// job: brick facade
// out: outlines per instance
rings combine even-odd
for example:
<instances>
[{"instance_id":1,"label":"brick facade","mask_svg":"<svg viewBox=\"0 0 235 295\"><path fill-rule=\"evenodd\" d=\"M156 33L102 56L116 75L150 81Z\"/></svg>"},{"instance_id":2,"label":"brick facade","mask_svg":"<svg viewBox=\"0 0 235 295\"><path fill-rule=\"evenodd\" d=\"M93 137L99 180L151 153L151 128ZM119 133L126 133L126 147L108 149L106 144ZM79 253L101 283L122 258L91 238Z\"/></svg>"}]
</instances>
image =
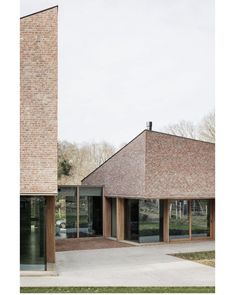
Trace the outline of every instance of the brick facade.
<instances>
[{"instance_id":1,"label":"brick facade","mask_svg":"<svg viewBox=\"0 0 235 295\"><path fill-rule=\"evenodd\" d=\"M145 130L126 146L88 176L82 182L83 185L104 185L105 196L150 198L171 199L190 199L203 198L207 199L215 197L215 144L204 142L171 135L152 131Z\"/></svg>"},{"instance_id":2,"label":"brick facade","mask_svg":"<svg viewBox=\"0 0 235 295\"><path fill-rule=\"evenodd\" d=\"M146 197L167 198L188 198L192 199L201 198L214 198L215 194L215 146L214 144L161 133L146 131L146 142L145 195Z\"/></svg>"},{"instance_id":3,"label":"brick facade","mask_svg":"<svg viewBox=\"0 0 235 295\"><path fill-rule=\"evenodd\" d=\"M20 23L20 159L21 163L20 172L20 190L21 194L53 194L57 193L57 20L58 8L54 7L49 9L21 18Z\"/></svg>"}]
</instances>

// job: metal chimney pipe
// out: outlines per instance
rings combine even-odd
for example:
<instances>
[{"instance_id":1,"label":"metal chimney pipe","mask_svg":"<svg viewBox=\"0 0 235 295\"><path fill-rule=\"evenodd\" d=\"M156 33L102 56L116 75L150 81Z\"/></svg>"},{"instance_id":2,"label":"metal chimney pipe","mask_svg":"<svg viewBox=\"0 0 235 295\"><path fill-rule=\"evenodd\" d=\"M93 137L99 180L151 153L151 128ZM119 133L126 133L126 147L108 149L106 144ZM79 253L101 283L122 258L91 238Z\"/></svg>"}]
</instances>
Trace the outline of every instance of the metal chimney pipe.
<instances>
[{"instance_id":1,"label":"metal chimney pipe","mask_svg":"<svg viewBox=\"0 0 235 295\"><path fill-rule=\"evenodd\" d=\"M148 130L152 131L152 121L150 121L146 122L147 131Z\"/></svg>"}]
</instances>

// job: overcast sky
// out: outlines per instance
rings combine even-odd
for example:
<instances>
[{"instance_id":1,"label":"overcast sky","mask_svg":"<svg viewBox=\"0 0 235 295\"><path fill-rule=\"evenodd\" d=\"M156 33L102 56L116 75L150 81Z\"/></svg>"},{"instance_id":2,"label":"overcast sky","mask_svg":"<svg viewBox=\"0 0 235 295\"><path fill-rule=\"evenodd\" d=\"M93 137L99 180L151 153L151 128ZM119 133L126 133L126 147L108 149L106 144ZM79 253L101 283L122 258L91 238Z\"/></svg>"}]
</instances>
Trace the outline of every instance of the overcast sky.
<instances>
[{"instance_id":1,"label":"overcast sky","mask_svg":"<svg viewBox=\"0 0 235 295\"><path fill-rule=\"evenodd\" d=\"M157 130L169 124L175 123L181 120L190 120L196 123L207 113L214 108L214 0L66 0L62 1L42 0L21 0L21 16L55 5L59 4L59 19L58 23L59 45L59 138L74 142L107 141L117 146L130 140L145 128L146 121L153 121L153 129Z\"/></svg>"}]
</instances>

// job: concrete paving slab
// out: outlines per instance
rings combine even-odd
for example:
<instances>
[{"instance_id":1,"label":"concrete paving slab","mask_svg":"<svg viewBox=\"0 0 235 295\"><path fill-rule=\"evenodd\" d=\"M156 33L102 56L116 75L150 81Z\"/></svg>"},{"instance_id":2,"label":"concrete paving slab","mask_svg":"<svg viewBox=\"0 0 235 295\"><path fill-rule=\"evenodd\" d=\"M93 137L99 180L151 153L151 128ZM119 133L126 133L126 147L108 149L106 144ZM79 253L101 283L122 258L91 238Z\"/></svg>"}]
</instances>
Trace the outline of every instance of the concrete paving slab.
<instances>
[{"instance_id":1,"label":"concrete paving slab","mask_svg":"<svg viewBox=\"0 0 235 295\"><path fill-rule=\"evenodd\" d=\"M166 244L146 246L105 249L60 252L56 252L58 277L27 277L21 277L21 286L214 286L215 282L215 268L175 257L167 254L179 253L214 250L214 241L204 241L202 242L192 242L173 244Z\"/></svg>"}]
</instances>

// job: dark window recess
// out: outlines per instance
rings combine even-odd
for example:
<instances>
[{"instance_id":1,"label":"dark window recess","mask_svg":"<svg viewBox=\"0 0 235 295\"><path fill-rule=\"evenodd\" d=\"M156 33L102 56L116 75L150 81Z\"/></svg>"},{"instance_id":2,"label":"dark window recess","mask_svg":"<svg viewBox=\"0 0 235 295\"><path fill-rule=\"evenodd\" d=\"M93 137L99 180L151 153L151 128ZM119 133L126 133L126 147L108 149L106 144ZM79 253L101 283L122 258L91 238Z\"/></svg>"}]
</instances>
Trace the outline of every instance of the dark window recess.
<instances>
[{"instance_id":1,"label":"dark window recess","mask_svg":"<svg viewBox=\"0 0 235 295\"><path fill-rule=\"evenodd\" d=\"M46 270L46 235L45 212L46 204L45 197L30 197L21 197L20 200L20 270Z\"/></svg>"},{"instance_id":2,"label":"dark window recess","mask_svg":"<svg viewBox=\"0 0 235 295\"><path fill-rule=\"evenodd\" d=\"M99 236L103 234L103 226L102 201L102 197L100 196L80 196L79 203L79 237L86 237Z\"/></svg>"}]
</instances>

